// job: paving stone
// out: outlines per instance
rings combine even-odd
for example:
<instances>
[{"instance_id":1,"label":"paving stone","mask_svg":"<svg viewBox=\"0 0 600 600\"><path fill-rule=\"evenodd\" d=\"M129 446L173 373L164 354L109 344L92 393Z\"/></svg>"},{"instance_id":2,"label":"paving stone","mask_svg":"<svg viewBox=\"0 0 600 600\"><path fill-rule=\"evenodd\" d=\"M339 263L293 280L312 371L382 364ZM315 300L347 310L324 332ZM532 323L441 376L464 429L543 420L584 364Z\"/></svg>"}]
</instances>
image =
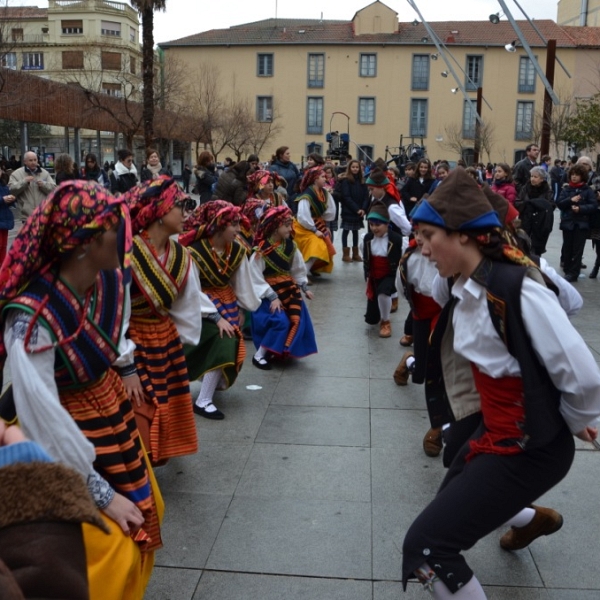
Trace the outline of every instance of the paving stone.
<instances>
[{"instance_id":1,"label":"paving stone","mask_svg":"<svg viewBox=\"0 0 600 600\"><path fill-rule=\"evenodd\" d=\"M201 576L201 571L193 569L186 569L159 567L155 567L145 595L145 600L190 600L195 591Z\"/></svg>"}]
</instances>

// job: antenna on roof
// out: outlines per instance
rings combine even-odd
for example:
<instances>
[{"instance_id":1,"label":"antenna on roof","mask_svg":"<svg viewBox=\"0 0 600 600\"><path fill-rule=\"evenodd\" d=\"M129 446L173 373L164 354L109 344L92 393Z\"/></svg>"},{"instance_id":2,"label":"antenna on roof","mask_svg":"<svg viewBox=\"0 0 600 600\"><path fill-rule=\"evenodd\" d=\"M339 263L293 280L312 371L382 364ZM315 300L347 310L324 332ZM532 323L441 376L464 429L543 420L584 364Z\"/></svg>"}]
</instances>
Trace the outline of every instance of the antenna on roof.
<instances>
[{"instance_id":1,"label":"antenna on roof","mask_svg":"<svg viewBox=\"0 0 600 600\"><path fill-rule=\"evenodd\" d=\"M279 1L275 0L275 20L277 20L278 8L278 2Z\"/></svg>"},{"instance_id":2,"label":"antenna on roof","mask_svg":"<svg viewBox=\"0 0 600 600\"><path fill-rule=\"evenodd\" d=\"M323 22L323 12L321 12L321 14L320 21Z\"/></svg>"}]
</instances>

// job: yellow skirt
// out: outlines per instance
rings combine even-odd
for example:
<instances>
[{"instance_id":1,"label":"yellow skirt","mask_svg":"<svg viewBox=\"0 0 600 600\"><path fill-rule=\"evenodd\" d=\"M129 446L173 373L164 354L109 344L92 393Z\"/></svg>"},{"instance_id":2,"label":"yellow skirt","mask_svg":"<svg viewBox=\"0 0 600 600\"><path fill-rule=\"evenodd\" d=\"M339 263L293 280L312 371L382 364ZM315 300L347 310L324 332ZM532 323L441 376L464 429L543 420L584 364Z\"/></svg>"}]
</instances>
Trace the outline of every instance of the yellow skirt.
<instances>
[{"instance_id":1,"label":"yellow skirt","mask_svg":"<svg viewBox=\"0 0 600 600\"><path fill-rule=\"evenodd\" d=\"M103 513L100 514L110 531L108 535L95 527L84 523L82 527L86 551L87 569L90 600L142 600L154 566L155 551L142 554L139 545L128 535L123 532L118 524ZM158 515L159 522L161 522L164 514L164 503L152 469L148 466L149 477Z\"/></svg>"},{"instance_id":2,"label":"yellow skirt","mask_svg":"<svg viewBox=\"0 0 600 600\"><path fill-rule=\"evenodd\" d=\"M297 220L294 220L294 239L302 255L305 262L311 259L316 259L313 266L313 270L317 272L331 273L333 269L333 255L330 248L324 239L319 237L313 232L304 228Z\"/></svg>"}]
</instances>

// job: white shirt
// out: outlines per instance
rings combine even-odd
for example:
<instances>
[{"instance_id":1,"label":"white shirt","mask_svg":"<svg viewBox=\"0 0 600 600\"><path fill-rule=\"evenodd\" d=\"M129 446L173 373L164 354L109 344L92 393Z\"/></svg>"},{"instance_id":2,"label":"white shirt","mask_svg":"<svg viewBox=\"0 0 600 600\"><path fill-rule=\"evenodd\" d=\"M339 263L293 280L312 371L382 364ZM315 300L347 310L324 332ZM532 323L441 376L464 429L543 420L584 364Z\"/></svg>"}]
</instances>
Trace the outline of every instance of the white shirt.
<instances>
[{"instance_id":1,"label":"white shirt","mask_svg":"<svg viewBox=\"0 0 600 600\"><path fill-rule=\"evenodd\" d=\"M256 286L256 290L259 294L261 298L267 298L275 293L265 280L263 274L266 267L265 261L260 253L255 252L250 259L250 268L253 278L253 280L257 282ZM292 260L290 271L290 275L299 286L308 282L305 262L300 251L296 247Z\"/></svg>"},{"instance_id":2,"label":"white shirt","mask_svg":"<svg viewBox=\"0 0 600 600\"><path fill-rule=\"evenodd\" d=\"M316 231L316 227L310 209L310 202L307 200L300 200L298 203L297 219L301 226L311 231ZM322 214L321 219L326 222L335 219L336 209L335 201L330 193L325 190L323 191L327 198L327 206L325 212Z\"/></svg>"},{"instance_id":3,"label":"white shirt","mask_svg":"<svg viewBox=\"0 0 600 600\"><path fill-rule=\"evenodd\" d=\"M422 255L420 247L417 247L413 253L409 256L407 264L408 283L413 286L416 292L429 297L433 297L433 283L438 275L436 265Z\"/></svg>"},{"instance_id":4,"label":"white shirt","mask_svg":"<svg viewBox=\"0 0 600 600\"><path fill-rule=\"evenodd\" d=\"M411 234L412 228L410 223L406 215L404 206L401 202L399 203L392 203L388 208L388 212L392 223L399 228L402 234L407 237Z\"/></svg>"},{"instance_id":5,"label":"white shirt","mask_svg":"<svg viewBox=\"0 0 600 600\"><path fill-rule=\"evenodd\" d=\"M521 291L521 311L524 324L535 354L547 371L553 383L562 392L560 411L572 433L580 432L600 415L600 371L587 345L569 321L565 312L560 306L555 294L530 278L525 276ZM494 378L521 375L519 364L509 352L497 333L490 318L485 288L473 280L459 277L452 288L451 294L459 299L453 314L454 338L454 350L477 366L480 371Z\"/></svg>"}]
</instances>

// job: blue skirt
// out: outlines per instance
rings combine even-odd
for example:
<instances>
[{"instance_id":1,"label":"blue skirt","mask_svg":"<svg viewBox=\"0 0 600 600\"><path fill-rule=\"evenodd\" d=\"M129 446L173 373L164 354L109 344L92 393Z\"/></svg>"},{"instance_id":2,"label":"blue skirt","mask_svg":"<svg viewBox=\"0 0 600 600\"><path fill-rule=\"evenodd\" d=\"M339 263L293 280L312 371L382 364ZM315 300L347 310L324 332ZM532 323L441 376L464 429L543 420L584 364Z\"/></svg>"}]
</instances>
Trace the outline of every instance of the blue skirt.
<instances>
[{"instance_id":1,"label":"blue skirt","mask_svg":"<svg viewBox=\"0 0 600 600\"><path fill-rule=\"evenodd\" d=\"M261 305L252 315L252 336L254 344L257 349L261 346L278 356L301 358L317 352L316 340L310 315L304 302L302 301L299 327L289 347L285 346L291 327L290 321L284 310L274 313L270 313L270 301L264 298Z\"/></svg>"}]
</instances>

